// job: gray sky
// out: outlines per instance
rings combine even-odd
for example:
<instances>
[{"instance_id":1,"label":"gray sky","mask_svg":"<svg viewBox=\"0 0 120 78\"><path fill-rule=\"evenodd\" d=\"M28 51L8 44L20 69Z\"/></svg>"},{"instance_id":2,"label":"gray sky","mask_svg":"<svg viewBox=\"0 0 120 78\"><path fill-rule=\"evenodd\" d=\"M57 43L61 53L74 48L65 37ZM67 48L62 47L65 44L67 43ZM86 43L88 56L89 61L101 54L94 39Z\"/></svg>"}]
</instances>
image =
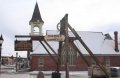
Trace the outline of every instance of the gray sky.
<instances>
[{"instance_id":1,"label":"gray sky","mask_svg":"<svg viewBox=\"0 0 120 78\"><path fill-rule=\"evenodd\" d=\"M110 33L112 37L113 36L113 32L116 31L120 31L120 0L37 0L38 3L42 18L44 21L43 29L44 33L46 30L56 30L56 25L67 12L69 15L69 22L72 27L79 31L93 31L97 32ZM32 16L36 1L36 0L0 0L0 34L2 34L4 38L4 42L2 48L2 53L4 54L8 53L10 55L15 55L16 51L14 51L14 45L15 35L27 35L30 33L30 29L29 22ZM20 52L18 53L22 56L26 56L25 52Z\"/></svg>"}]
</instances>

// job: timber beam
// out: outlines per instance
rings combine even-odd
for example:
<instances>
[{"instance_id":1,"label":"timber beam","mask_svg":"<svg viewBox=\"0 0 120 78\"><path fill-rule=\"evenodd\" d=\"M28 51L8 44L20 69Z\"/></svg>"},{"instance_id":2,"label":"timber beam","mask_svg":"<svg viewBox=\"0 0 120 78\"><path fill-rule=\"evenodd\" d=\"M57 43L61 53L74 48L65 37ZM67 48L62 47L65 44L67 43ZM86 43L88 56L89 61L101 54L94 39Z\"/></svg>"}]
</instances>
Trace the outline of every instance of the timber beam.
<instances>
[{"instance_id":1,"label":"timber beam","mask_svg":"<svg viewBox=\"0 0 120 78\"><path fill-rule=\"evenodd\" d=\"M15 38L31 38L31 40L37 40L44 41L45 40L44 37L46 36L36 36L24 35L15 35ZM69 41L73 40L71 41L73 41L77 39L76 37L69 37Z\"/></svg>"}]
</instances>

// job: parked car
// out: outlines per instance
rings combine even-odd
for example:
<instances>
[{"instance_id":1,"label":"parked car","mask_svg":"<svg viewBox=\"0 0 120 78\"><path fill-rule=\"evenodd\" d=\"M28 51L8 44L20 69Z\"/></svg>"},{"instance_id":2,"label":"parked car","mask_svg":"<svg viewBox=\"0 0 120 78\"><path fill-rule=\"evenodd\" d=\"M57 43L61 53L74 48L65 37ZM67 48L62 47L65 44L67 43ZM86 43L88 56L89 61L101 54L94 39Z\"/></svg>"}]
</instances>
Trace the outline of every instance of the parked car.
<instances>
[{"instance_id":1,"label":"parked car","mask_svg":"<svg viewBox=\"0 0 120 78\"><path fill-rule=\"evenodd\" d=\"M120 67L110 67L111 75L111 77L120 77Z\"/></svg>"}]
</instances>

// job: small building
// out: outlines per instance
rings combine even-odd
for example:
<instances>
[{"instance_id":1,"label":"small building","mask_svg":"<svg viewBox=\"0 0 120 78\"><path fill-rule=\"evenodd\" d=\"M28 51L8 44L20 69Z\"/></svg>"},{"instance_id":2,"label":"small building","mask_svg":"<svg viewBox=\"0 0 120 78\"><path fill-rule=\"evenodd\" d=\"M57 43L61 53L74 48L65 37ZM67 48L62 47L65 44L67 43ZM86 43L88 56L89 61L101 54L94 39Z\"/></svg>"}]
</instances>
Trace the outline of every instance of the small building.
<instances>
[{"instance_id":1,"label":"small building","mask_svg":"<svg viewBox=\"0 0 120 78\"><path fill-rule=\"evenodd\" d=\"M11 65L15 64L15 57L13 56L8 55L10 54L2 54L1 61L2 59L2 65Z\"/></svg>"},{"instance_id":2,"label":"small building","mask_svg":"<svg viewBox=\"0 0 120 78\"><path fill-rule=\"evenodd\" d=\"M115 39L111 39L113 38L108 34L104 34L101 32L83 31L77 31L77 32L81 38L85 43L88 47L98 59L101 64L111 66L116 66L120 67L120 62L117 60L120 60L120 51L119 53L120 45L118 43L118 32L115 32ZM57 65L56 64L44 48L40 43L39 41L33 41L33 52L31 52L30 59L31 66L31 70L37 70L48 71L52 71L57 69ZM65 65L66 57L70 58L68 60L69 66L69 70L72 71L87 70L88 66L86 64L83 60L81 56L78 54L77 50L74 49L72 44L70 42L68 48L69 51L68 56L66 56L66 48L64 48L64 44L62 45L63 47L63 49L60 55L61 55L61 61L60 70L65 70ZM29 23L31 26L31 31L30 35L37 35L42 36L42 27L44 23L41 17L39 9L38 4L36 3L32 18ZM76 40L73 42L82 53L85 57L91 66L95 64L95 62L88 53L87 51L78 40ZM53 49L54 49L56 53L58 53L58 49L59 45L58 45L59 43L55 41L48 41L48 42ZM48 30L46 34L51 35L58 35L60 32L56 30L50 30L49 32ZM71 33L73 32L69 32L69 37L73 37L75 36ZM53 57L57 60L57 56L50 51L51 52ZM37 31L33 31L36 30L37 28Z\"/></svg>"}]
</instances>

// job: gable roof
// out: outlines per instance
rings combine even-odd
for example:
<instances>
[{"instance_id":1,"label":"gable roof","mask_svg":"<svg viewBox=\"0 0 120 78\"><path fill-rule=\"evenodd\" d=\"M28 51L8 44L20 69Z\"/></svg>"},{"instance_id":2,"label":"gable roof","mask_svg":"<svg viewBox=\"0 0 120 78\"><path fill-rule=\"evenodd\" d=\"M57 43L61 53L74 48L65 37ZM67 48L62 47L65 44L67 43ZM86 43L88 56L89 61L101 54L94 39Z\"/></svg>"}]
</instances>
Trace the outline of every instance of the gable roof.
<instances>
[{"instance_id":1,"label":"gable roof","mask_svg":"<svg viewBox=\"0 0 120 78\"><path fill-rule=\"evenodd\" d=\"M82 39L88 47L93 53L93 54L100 55L113 55L111 56L116 55L120 55L120 52L116 52L114 49L114 40L110 39L107 39L105 35L101 32L97 32L83 31L77 31L77 32ZM75 40L74 42L75 44L78 48L83 54L88 55L88 52L86 50L78 40ZM54 48L57 53L58 50L58 42L52 41L48 41L49 44ZM34 54L38 54L36 53L40 54L40 50L42 54L47 53L44 49L43 51L44 48L41 48L40 46L37 48L36 49L37 50L32 53ZM49 32L48 30L46 34L49 35L58 35L59 33L59 31L55 30L50 30ZM73 37L75 36L71 33L73 32L69 32L69 37ZM35 44L33 42L33 49L35 49ZM42 45L40 43L39 43L39 45ZM119 48L120 50L120 46L119 44Z\"/></svg>"},{"instance_id":2,"label":"gable roof","mask_svg":"<svg viewBox=\"0 0 120 78\"><path fill-rule=\"evenodd\" d=\"M37 22L35 21L39 20L39 22L44 22L41 17L41 16L37 2L36 3L33 14L32 19L31 18L30 22Z\"/></svg>"}]
</instances>

